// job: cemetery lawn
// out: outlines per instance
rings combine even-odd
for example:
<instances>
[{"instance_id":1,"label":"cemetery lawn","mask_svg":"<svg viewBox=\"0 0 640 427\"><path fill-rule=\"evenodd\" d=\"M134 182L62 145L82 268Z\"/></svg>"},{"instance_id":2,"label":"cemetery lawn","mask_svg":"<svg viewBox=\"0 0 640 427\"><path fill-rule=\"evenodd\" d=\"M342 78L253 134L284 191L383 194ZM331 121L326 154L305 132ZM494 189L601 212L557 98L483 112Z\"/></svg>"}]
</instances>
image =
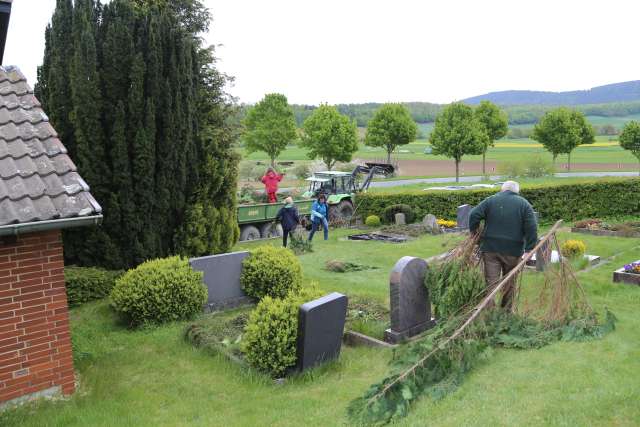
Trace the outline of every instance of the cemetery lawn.
<instances>
[{"instance_id":1,"label":"cemetery lawn","mask_svg":"<svg viewBox=\"0 0 640 427\"><path fill-rule=\"evenodd\" d=\"M340 360L289 380L277 387L268 378L237 366L221 356L194 348L184 340L183 333L189 321L135 331L128 330L117 321L106 300L102 300L71 310L71 324L80 382L75 396L59 401L45 401L0 412L0 426L234 426L330 426L347 424L346 407L352 399L359 396L373 383L384 377L392 354L389 350L343 347ZM598 237L560 233L561 239L578 238L587 244L587 253L601 256L606 263L578 275L594 307L601 313L606 305L619 319L616 331L599 341L579 343L557 343L538 350L494 350L489 358L469 374L459 389L437 402L421 398L408 417L397 423L402 426L447 425L606 425L631 426L640 424L640 314L640 287L611 283L612 271L625 263L640 259L640 239ZM456 239L451 236L428 236L403 244L345 241L348 230L332 230L329 241L315 240L314 252L300 257L306 278L317 282L321 288L388 304L388 274L393 265L403 254L426 257L440 253ZM329 273L323 269L324 263L332 258L380 268L361 272ZM536 287L535 273L527 273L526 287ZM246 249L265 242L238 244L237 249Z\"/></svg>"}]
</instances>

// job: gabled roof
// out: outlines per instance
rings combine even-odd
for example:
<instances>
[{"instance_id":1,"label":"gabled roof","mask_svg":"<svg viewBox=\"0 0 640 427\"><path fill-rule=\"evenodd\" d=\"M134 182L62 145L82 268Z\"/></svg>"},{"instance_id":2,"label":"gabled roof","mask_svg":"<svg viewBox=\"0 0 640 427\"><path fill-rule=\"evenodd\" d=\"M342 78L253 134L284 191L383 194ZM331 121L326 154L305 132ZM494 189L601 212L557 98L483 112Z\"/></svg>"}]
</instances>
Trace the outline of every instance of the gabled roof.
<instances>
[{"instance_id":1,"label":"gabled roof","mask_svg":"<svg viewBox=\"0 0 640 427\"><path fill-rule=\"evenodd\" d=\"M77 172L76 167L67 154L66 150L34 95L24 76L17 67L0 67L0 235L7 234L6 229L11 227L17 234L17 227L12 225L24 225L46 221L53 224L52 228L63 228L69 226L66 222L81 225L82 221L64 221L73 219L86 218L95 223L95 217L101 217L102 208L89 192L89 187Z\"/></svg>"}]
</instances>

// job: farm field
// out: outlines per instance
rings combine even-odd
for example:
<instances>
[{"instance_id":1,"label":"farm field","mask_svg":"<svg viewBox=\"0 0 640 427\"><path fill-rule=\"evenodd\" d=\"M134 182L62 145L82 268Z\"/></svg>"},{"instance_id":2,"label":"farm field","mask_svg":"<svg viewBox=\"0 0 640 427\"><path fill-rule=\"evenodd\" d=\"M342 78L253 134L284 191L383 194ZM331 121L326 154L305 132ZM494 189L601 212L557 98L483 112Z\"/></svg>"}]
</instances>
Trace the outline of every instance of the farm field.
<instances>
[{"instance_id":1,"label":"farm field","mask_svg":"<svg viewBox=\"0 0 640 427\"><path fill-rule=\"evenodd\" d=\"M576 148L571 155L571 171L635 171L639 169L637 159L618 145L616 141L609 141L609 137L598 137L595 144ZM421 140L400 147L392 158L400 167L399 177L433 177L452 176L456 173L453 160L446 157L423 153L428 146L427 140ZM500 164L521 161L524 156L537 155L551 162L552 156L540 144L528 139L499 140L495 147L491 147L487 153L487 172L496 174ZM382 148L369 147L361 144L359 151L354 154L354 161L362 160L386 162L386 153ZM460 167L462 175L476 175L481 173L481 156L464 156ZM294 145L287 148L279 157L278 161L310 162L304 149ZM264 153L247 154L242 149L243 162L261 162L266 165L269 161ZM567 155L559 155L556 162L556 172L567 171Z\"/></svg>"},{"instance_id":2,"label":"farm field","mask_svg":"<svg viewBox=\"0 0 640 427\"><path fill-rule=\"evenodd\" d=\"M263 425L286 426L337 426L346 424L346 405L386 373L392 354L389 350L344 347L340 360L287 381L284 385L276 386L268 378L239 367L223 358L191 347L182 337L188 321L131 331L118 322L107 302L103 300L71 310L72 333L80 381L78 392L69 399L32 404L0 413L0 426L211 426L215 425L236 426ZM477 368L470 373L458 390L438 401L421 398L408 417L396 424L404 426L447 425L637 425L640 420L640 386L637 375L640 365L637 343L640 338L640 319L637 315L640 288L611 283L611 273L617 266L640 258L640 239L609 238L580 235L591 253L616 258L590 271L577 273L594 307L600 313L607 305L619 319L618 328L602 340L582 343L557 343L538 350L496 350ZM343 292L352 297L366 297L388 305L388 273L401 255L430 256L440 253L455 241L454 235L427 236L402 244L346 241L350 230L331 230L330 241L316 240L313 253L300 256L306 281L317 281L323 290ZM379 267L375 270L340 274L326 272L322 267L328 259L338 259ZM538 276L528 272L526 286L536 286ZM236 249L249 249L265 242L237 244ZM565 239L576 236L563 231L558 237Z\"/></svg>"}]
</instances>

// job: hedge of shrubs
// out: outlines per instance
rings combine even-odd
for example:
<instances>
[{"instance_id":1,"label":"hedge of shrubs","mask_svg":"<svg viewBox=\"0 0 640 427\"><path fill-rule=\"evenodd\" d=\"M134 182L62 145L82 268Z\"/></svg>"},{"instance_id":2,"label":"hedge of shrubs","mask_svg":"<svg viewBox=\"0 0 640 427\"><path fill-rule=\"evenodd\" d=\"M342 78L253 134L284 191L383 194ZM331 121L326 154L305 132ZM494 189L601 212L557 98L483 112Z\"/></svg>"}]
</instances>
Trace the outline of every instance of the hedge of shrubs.
<instances>
[{"instance_id":1,"label":"hedge of shrubs","mask_svg":"<svg viewBox=\"0 0 640 427\"><path fill-rule=\"evenodd\" d=\"M415 219L415 214L414 210L410 205L402 203L393 204L384 208L382 212L382 216L387 224L391 224L395 223L395 215L398 213L403 213L405 216L405 222L408 224L413 223Z\"/></svg>"},{"instance_id":2,"label":"hedge of shrubs","mask_svg":"<svg viewBox=\"0 0 640 427\"><path fill-rule=\"evenodd\" d=\"M292 251L285 248L279 248L271 246L261 246L251 252L250 256L244 259L241 277L241 284L245 293L249 296L260 300L266 296L274 298L283 298L293 291L297 291L302 285L302 266Z\"/></svg>"},{"instance_id":3,"label":"hedge of shrubs","mask_svg":"<svg viewBox=\"0 0 640 427\"><path fill-rule=\"evenodd\" d=\"M65 281L68 303L70 307L74 307L90 301L103 298L109 295L115 283L116 279L122 275L123 271L111 271L98 268L69 266L65 268Z\"/></svg>"},{"instance_id":4,"label":"hedge of shrubs","mask_svg":"<svg viewBox=\"0 0 640 427\"><path fill-rule=\"evenodd\" d=\"M157 259L144 262L134 269L130 270L117 280L111 292L112 306L121 315L133 326L150 323L158 323L191 318L201 311L207 300L208 292L202 281L202 273L192 270L187 259L177 256L167 258Z\"/></svg>"},{"instance_id":5,"label":"hedge of shrubs","mask_svg":"<svg viewBox=\"0 0 640 427\"><path fill-rule=\"evenodd\" d=\"M608 180L575 184L560 184L521 189L521 195L529 201L540 215L542 222L550 222L560 219L571 221L582 218L635 215L640 211L640 198L638 194L640 179ZM446 218L456 218L456 207L463 204L476 205L489 195L494 194L497 190L474 190L476 191L434 192L415 191L393 194L366 193L358 196L360 214L365 218L369 215L381 215L389 205L405 204L411 206L419 218L429 213Z\"/></svg>"}]
</instances>

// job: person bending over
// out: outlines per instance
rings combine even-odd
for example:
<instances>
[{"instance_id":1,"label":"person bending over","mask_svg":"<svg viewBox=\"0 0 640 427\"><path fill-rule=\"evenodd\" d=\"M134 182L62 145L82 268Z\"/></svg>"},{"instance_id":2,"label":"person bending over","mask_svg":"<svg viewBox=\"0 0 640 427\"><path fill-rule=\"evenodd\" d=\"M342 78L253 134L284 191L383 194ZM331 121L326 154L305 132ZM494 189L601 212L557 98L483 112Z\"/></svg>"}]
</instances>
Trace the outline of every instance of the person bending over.
<instances>
[{"instance_id":1,"label":"person bending over","mask_svg":"<svg viewBox=\"0 0 640 427\"><path fill-rule=\"evenodd\" d=\"M287 197L284 201L284 206L280 208L275 218L280 221L283 229L283 247L287 247L287 243L289 234L293 232L297 227L300 222L298 211L296 206L295 206L291 197Z\"/></svg>"},{"instance_id":2,"label":"person bending over","mask_svg":"<svg viewBox=\"0 0 640 427\"><path fill-rule=\"evenodd\" d=\"M480 222L484 220L484 228L481 235L480 246L484 268L485 279L488 287L497 284L503 276L509 273L520 261L523 254L532 251L537 241L537 225L533 208L527 200L519 195L519 184L514 181L508 181L503 184L500 192L485 199L470 212L469 229L472 234L478 231ZM516 275L509 280L502 291L501 306L509 311L513 310L513 301L515 289Z\"/></svg>"},{"instance_id":3,"label":"person bending over","mask_svg":"<svg viewBox=\"0 0 640 427\"><path fill-rule=\"evenodd\" d=\"M311 212L312 226L308 239L310 241L312 240L316 230L321 223L324 231L324 240L328 240L328 223L327 219L328 209L326 202L326 197L324 194L320 194L317 199L312 206Z\"/></svg>"}]
</instances>

